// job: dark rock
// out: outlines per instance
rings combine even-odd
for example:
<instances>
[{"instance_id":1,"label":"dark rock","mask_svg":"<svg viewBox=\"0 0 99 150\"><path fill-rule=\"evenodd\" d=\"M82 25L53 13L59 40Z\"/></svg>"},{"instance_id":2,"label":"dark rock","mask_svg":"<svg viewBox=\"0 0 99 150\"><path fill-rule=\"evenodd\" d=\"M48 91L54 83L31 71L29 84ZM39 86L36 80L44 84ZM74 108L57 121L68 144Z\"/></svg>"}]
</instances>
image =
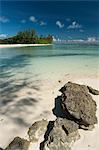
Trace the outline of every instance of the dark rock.
<instances>
[{"instance_id":1,"label":"dark rock","mask_svg":"<svg viewBox=\"0 0 99 150\"><path fill-rule=\"evenodd\" d=\"M46 149L53 150L71 150L71 147L74 142L80 137L77 128L78 130L78 125L74 122L66 119L58 118L57 118L54 123L54 127L53 128L49 134L48 138L44 145L44 148L41 150L48 150Z\"/></svg>"},{"instance_id":2,"label":"dark rock","mask_svg":"<svg viewBox=\"0 0 99 150\"><path fill-rule=\"evenodd\" d=\"M87 92L87 94L89 90L88 89L86 85L80 85L75 83L69 82L65 84L59 91L63 92L61 93L66 93L70 91L74 92L78 91L76 92L82 91L83 92Z\"/></svg>"},{"instance_id":3,"label":"dark rock","mask_svg":"<svg viewBox=\"0 0 99 150\"><path fill-rule=\"evenodd\" d=\"M13 141L9 144L7 148L4 149L6 150L28 150L30 142L26 140L19 137L15 137Z\"/></svg>"},{"instance_id":4,"label":"dark rock","mask_svg":"<svg viewBox=\"0 0 99 150\"><path fill-rule=\"evenodd\" d=\"M72 120L73 120L79 124L79 125L83 125L88 127L89 125L93 125L97 123L96 112L96 103L92 98L92 96L87 92L89 91L87 87L88 86L76 84L74 83L68 82L60 91L63 93L61 97L62 98L61 105L63 110L66 115L66 119L67 117Z\"/></svg>"},{"instance_id":5,"label":"dark rock","mask_svg":"<svg viewBox=\"0 0 99 150\"><path fill-rule=\"evenodd\" d=\"M88 89L90 93L92 93L94 95L99 95L99 91L95 89L91 88L93 87L87 86Z\"/></svg>"}]
</instances>

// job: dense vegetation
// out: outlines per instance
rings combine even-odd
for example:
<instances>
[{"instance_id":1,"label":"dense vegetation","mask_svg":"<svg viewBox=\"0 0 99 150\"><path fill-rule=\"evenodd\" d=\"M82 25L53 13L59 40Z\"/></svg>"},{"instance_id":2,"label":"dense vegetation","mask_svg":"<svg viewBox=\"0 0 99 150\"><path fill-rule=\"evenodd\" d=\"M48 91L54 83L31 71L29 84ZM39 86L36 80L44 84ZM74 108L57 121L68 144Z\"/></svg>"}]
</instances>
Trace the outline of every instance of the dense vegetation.
<instances>
[{"instance_id":1,"label":"dense vegetation","mask_svg":"<svg viewBox=\"0 0 99 150\"><path fill-rule=\"evenodd\" d=\"M36 31L32 29L33 30L27 30L16 33L18 34L14 36L9 38L3 39L0 40L0 44L48 44L52 43L53 38L51 37L53 36L49 35L46 37L42 37L44 36L39 37L36 33Z\"/></svg>"}]
</instances>

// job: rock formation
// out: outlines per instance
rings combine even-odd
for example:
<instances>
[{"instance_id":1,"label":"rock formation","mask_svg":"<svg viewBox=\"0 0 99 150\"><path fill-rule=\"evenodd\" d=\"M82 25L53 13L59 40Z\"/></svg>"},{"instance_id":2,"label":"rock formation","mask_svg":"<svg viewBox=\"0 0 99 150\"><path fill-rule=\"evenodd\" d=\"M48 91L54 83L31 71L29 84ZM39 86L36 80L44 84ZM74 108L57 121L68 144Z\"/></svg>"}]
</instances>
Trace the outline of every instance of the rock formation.
<instances>
[{"instance_id":1,"label":"rock formation","mask_svg":"<svg viewBox=\"0 0 99 150\"><path fill-rule=\"evenodd\" d=\"M59 97L55 99L55 107L53 110L53 112L56 116L56 120L54 121L41 120L34 123L33 124L29 129L28 131L29 141L16 137L9 145L5 150L28 150L30 142L36 142L38 141L40 136L43 135L44 135L44 140L41 144L40 142L40 150L71 150L73 143L80 138L80 136L78 132L78 129L85 129L87 130L92 129L97 122L96 111L96 102L93 100L91 95L90 94L98 95L99 93L99 91L96 90L88 86L76 84L74 83L69 82L67 83L59 90L63 93Z\"/></svg>"},{"instance_id":2,"label":"rock formation","mask_svg":"<svg viewBox=\"0 0 99 150\"><path fill-rule=\"evenodd\" d=\"M99 91L95 89L91 88L93 87L87 86L88 89L90 93L92 93L94 95L99 95Z\"/></svg>"},{"instance_id":3,"label":"rock formation","mask_svg":"<svg viewBox=\"0 0 99 150\"><path fill-rule=\"evenodd\" d=\"M47 141L45 141L44 147L41 149L46 150L70 150L72 145L76 140L80 138L78 131L78 124L77 124L74 122L73 121L61 118L57 118L54 123L54 126L50 133L49 133Z\"/></svg>"},{"instance_id":4,"label":"rock formation","mask_svg":"<svg viewBox=\"0 0 99 150\"><path fill-rule=\"evenodd\" d=\"M96 113L96 103L92 98L92 96L88 93L90 92L94 94L98 94L99 91L96 90L91 88L84 85L75 84L75 83L68 82L65 86L64 86L59 90L63 93L62 94L60 97L56 98L55 105L55 107L53 111L55 115L60 117L62 118L58 118L55 120L53 129L51 131L43 144L43 146L42 150L71 150L72 146L72 145L76 140L80 138L78 131L79 128L86 129L92 129L97 122Z\"/></svg>"},{"instance_id":5,"label":"rock formation","mask_svg":"<svg viewBox=\"0 0 99 150\"><path fill-rule=\"evenodd\" d=\"M8 147L3 150L28 150L30 142L24 139L22 139L19 137L15 137L13 141L8 145Z\"/></svg>"},{"instance_id":6,"label":"rock formation","mask_svg":"<svg viewBox=\"0 0 99 150\"><path fill-rule=\"evenodd\" d=\"M30 141L34 142L38 141L39 137L43 134L44 134L47 129L48 121L43 119L41 120L36 122L29 128L28 133Z\"/></svg>"},{"instance_id":7,"label":"rock formation","mask_svg":"<svg viewBox=\"0 0 99 150\"><path fill-rule=\"evenodd\" d=\"M87 87L87 86L75 84L75 83L68 82L60 91L62 91L63 95L62 93L61 100L62 98L61 105L63 110L66 115L66 117L70 118L71 120L75 120L79 125L83 125L83 126L87 127L91 125L93 125L97 123L96 112L96 103L92 98L92 96L88 93L89 91Z\"/></svg>"}]
</instances>

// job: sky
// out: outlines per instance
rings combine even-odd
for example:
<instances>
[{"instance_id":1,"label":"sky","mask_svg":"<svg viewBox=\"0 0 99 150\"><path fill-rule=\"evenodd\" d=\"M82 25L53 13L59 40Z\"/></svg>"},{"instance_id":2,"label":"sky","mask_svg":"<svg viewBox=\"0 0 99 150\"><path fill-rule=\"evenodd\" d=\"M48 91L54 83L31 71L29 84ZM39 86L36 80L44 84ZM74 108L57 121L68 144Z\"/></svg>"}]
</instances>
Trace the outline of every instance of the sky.
<instances>
[{"instance_id":1,"label":"sky","mask_svg":"<svg viewBox=\"0 0 99 150\"><path fill-rule=\"evenodd\" d=\"M72 0L74 1L51 1L37 1L31 0L27 1L19 0L16 1L12 0L13 1L7 0L0 0L0 38L4 38L9 37L14 35L18 32L27 29L35 29L39 35L43 35L46 36L49 34L53 35L55 38L66 39L85 39L89 37L94 37L99 38L99 1L78 1Z\"/></svg>"}]
</instances>

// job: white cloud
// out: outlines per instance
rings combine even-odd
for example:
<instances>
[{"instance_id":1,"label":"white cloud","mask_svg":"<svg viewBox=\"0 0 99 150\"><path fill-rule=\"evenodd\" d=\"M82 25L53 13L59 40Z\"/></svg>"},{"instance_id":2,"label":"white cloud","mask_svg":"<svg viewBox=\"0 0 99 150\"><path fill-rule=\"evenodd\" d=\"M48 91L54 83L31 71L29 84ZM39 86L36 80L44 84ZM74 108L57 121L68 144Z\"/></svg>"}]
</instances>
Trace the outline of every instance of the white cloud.
<instances>
[{"instance_id":1,"label":"white cloud","mask_svg":"<svg viewBox=\"0 0 99 150\"><path fill-rule=\"evenodd\" d=\"M84 30L82 29L78 30L81 32L84 32Z\"/></svg>"},{"instance_id":2,"label":"white cloud","mask_svg":"<svg viewBox=\"0 0 99 150\"><path fill-rule=\"evenodd\" d=\"M0 21L1 23L5 23L9 22L9 19L4 16L0 16Z\"/></svg>"},{"instance_id":3,"label":"white cloud","mask_svg":"<svg viewBox=\"0 0 99 150\"><path fill-rule=\"evenodd\" d=\"M81 25L75 21L73 21L72 24L67 27L67 29L75 29L82 28L82 25Z\"/></svg>"},{"instance_id":4,"label":"white cloud","mask_svg":"<svg viewBox=\"0 0 99 150\"><path fill-rule=\"evenodd\" d=\"M42 21L40 23L41 26L46 26L48 24L46 22Z\"/></svg>"},{"instance_id":5,"label":"white cloud","mask_svg":"<svg viewBox=\"0 0 99 150\"><path fill-rule=\"evenodd\" d=\"M26 21L24 18L22 21L21 19L21 23L24 23L22 24L26 23Z\"/></svg>"},{"instance_id":6,"label":"white cloud","mask_svg":"<svg viewBox=\"0 0 99 150\"><path fill-rule=\"evenodd\" d=\"M30 21L34 23L38 21L37 20L34 16L30 16L29 19Z\"/></svg>"},{"instance_id":7,"label":"white cloud","mask_svg":"<svg viewBox=\"0 0 99 150\"><path fill-rule=\"evenodd\" d=\"M7 36L7 34L0 34L0 40L2 38L6 38Z\"/></svg>"},{"instance_id":8,"label":"white cloud","mask_svg":"<svg viewBox=\"0 0 99 150\"><path fill-rule=\"evenodd\" d=\"M56 42L57 40L53 35L53 42Z\"/></svg>"},{"instance_id":9,"label":"white cloud","mask_svg":"<svg viewBox=\"0 0 99 150\"><path fill-rule=\"evenodd\" d=\"M64 27L64 23L63 25L60 21L56 21L56 25L60 28L63 28Z\"/></svg>"},{"instance_id":10,"label":"white cloud","mask_svg":"<svg viewBox=\"0 0 99 150\"><path fill-rule=\"evenodd\" d=\"M95 42L96 41L96 37L88 37L87 41L90 42Z\"/></svg>"}]
</instances>

